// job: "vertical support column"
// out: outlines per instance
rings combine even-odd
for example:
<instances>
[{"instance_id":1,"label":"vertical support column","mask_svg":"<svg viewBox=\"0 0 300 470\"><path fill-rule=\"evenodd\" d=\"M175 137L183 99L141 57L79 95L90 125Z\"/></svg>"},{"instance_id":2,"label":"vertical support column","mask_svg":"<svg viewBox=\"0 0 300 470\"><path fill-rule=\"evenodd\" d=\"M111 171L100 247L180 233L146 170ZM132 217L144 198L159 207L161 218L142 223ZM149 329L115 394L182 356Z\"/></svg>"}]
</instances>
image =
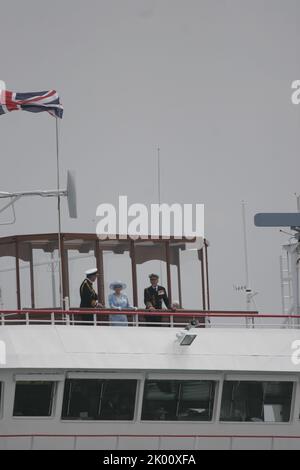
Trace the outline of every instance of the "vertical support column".
<instances>
[{"instance_id":1,"label":"vertical support column","mask_svg":"<svg viewBox=\"0 0 300 470\"><path fill-rule=\"evenodd\" d=\"M136 258L135 253L135 244L134 240L130 240L130 252L132 271L132 276L133 296L133 305L137 307L138 305L138 295L137 276Z\"/></svg>"},{"instance_id":2,"label":"vertical support column","mask_svg":"<svg viewBox=\"0 0 300 470\"><path fill-rule=\"evenodd\" d=\"M16 285L17 303L17 307L19 311L21 308L21 296L20 279L20 275L19 256L19 250L18 241L16 238L15 245L15 256L16 276Z\"/></svg>"},{"instance_id":3,"label":"vertical support column","mask_svg":"<svg viewBox=\"0 0 300 470\"><path fill-rule=\"evenodd\" d=\"M34 279L34 274L33 257L33 253L32 246L30 243L29 254L30 272L30 277L31 295L31 308L35 308L35 298Z\"/></svg>"},{"instance_id":4,"label":"vertical support column","mask_svg":"<svg viewBox=\"0 0 300 470\"><path fill-rule=\"evenodd\" d=\"M99 244L99 240L95 240L95 248L96 266L98 270L97 285L99 301L102 305L105 305L105 301L104 280L104 271L103 254L103 250L100 250Z\"/></svg>"},{"instance_id":5,"label":"vertical support column","mask_svg":"<svg viewBox=\"0 0 300 470\"><path fill-rule=\"evenodd\" d=\"M209 283L208 264L208 243L206 239L204 240L205 252L205 256L206 274L206 284L207 302L207 309L210 310L210 296Z\"/></svg>"},{"instance_id":6,"label":"vertical support column","mask_svg":"<svg viewBox=\"0 0 300 470\"><path fill-rule=\"evenodd\" d=\"M177 272L178 286L179 300L180 308L183 308L182 299L182 287L181 272L180 255L180 249L178 249L177 260Z\"/></svg>"},{"instance_id":7,"label":"vertical support column","mask_svg":"<svg viewBox=\"0 0 300 470\"><path fill-rule=\"evenodd\" d=\"M166 259L167 275L168 293L169 300L170 304L171 307L172 305L172 290L171 273L170 254L170 241L165 241Z\"/></svg>"},{"instance_id":8,"label":"vertical support column","mask_svg":"<svg viewBox=\"0 0 300 470\"><path fill-rule=\"evenodd\" d=\"M60 234L60 238L61 256L61 261L62 281L62 286L63 300L66 297L70 298L69 297L69 285L68 264L68 257L67 253L65 249L64 237L63 234Z\"/></svg>"},{"instance_id":9,"label":"vertical support column","mask_svg":"<svg viewBox=\"0 0 300 470\"><path fill-rule=\"evenodd\" d=\"M206 298L205 279L204 258L204 247L200 250L198 250L198 256L201 263L201 275L202 293L202 307L205 312L206 308Z\"/></svg>"}]
</instances>

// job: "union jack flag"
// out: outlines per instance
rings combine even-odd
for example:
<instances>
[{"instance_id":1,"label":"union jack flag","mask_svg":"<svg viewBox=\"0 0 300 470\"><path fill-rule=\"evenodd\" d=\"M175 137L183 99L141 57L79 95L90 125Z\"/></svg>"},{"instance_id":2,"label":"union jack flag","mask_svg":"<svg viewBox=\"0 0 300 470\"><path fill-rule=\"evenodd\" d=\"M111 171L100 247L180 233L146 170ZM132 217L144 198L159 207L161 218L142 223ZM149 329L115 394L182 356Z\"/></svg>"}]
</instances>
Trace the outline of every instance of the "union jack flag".
<instances>
[{"instance_id":1,"label":"union jack flag","mask_svg":"<svg viewBox=\"0 0 300 470\"><path fill-rule=\"evenodd\" d=\"M63 108L60 102L58 93L54 90L38 92L18 93L5 90L0 90L0 115L17 110L23 110L35 113L37 113L45 111L57 118L63 118Z\"/></svg>"}]
</instances>

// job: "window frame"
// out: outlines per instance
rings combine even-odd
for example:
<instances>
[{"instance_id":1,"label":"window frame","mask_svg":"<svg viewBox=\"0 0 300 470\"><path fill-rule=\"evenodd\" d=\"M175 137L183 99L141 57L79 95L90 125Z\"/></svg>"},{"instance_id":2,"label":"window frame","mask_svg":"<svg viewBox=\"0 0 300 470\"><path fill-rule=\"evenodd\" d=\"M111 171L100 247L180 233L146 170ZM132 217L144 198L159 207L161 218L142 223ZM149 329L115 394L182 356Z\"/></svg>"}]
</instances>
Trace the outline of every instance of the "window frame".
<instances>
[{"instance_id":1,"label":"window frame","mask_svg":"<svg viewBox=\"0 0 300 470\"><path fill-rule=\"evenodd\" d=\"M295 422L295 411L296 395L299 379L297 376L289 374L281 375L273 375L264 374L266 375L259 374L255 375L239 374L234 374L224 374L222 381L220 383L219 403L217 415L216 420L221 425L229 425L238 426L249 425L253 426L257 425L262 426L288 426ZM223 397L224 383L228 381L237 382L260 382L264 383L269 382L279 382L286 383L284 382L292 383L291 401L290 408L290 416L288 421L282 422L275 421L273 422L269 422L261 421L263 422L240 421L229 421L221 420L222 402Z\"/></svg>"},{"instance_id":2,"label":"window frame","mask_svg":"<svg viewBox=\"0 0 300 470\"><path fill-rule=\"evenodd\" d=\"M33 379L29 376L23 376L27 378L24 380L15 380L13 391L12 413L11 418L14 420L48 420L55 419L56 410L57 394L58 389L59 381L51 379L51 380L47 379L45 380L43 376ZM14 415L15 404L17 384L20 382L26 382L30 383L39 382L51 383L53 384L51 396L51 413L47 416L34 416L30 415L26 416L22 416Z\"/></svg>"},{"instance_id":3,"label":"window frame","mask_svg":"<svg viewBox=\"0 0 300 470\"><path fill-rule=\"evenodd\" d=\"M212 374L207 374L199 376L198 374L188 374L184 376L183 374L152 374L148 374L143 381L142 385L141 395L140 399L141 399L139 414L139 421L144 424L148 424L151 425L151 423L158 424L172 424L176 423L193 425L194 424L206 424L204 425L216 423L216 414L219 390L220 390L220 375ZM143 406L144 402L145 389L146 381L156 381L169 381L188 382L192 381L205 382L209 381L214 383L213 403L211 415L211 420L148 420L142 419Z\"/></svg>"},{"instance_id":4,"label":"window frame","mask_svg":"<svg viewBox=\"0 0 300 470\"><path fill-rule=\"evenodd\" d=\"M139 400L139 385L141 381L141 374L130 374L98 373L89 372L85 373L75 373L71 372L66 374L66 375L62 390L62 399L61 406L59 422L64 423L83 423L87 424L92 423L133 423L137 421L137 412ZM118 380L136 380L135 398L133 410L133 415L132 419L128 420L112 419L91 419L69 418L70 417L63 418L64 396L65 392L65 388L67 380L100 380L104 382L105 380L109 381Z\"/></svg>"}]
</instances>

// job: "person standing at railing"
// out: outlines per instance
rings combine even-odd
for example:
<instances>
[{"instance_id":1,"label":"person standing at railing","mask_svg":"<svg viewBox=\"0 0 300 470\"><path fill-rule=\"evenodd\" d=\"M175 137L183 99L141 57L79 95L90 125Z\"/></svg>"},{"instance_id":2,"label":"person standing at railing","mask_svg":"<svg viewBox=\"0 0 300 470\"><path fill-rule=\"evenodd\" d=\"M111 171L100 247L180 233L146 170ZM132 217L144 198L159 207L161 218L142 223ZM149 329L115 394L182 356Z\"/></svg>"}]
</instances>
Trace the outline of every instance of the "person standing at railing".
<instances>
[{"instance_id":1,"label":"person standing at railing","mask_svg":"<svg viewBox=\"0 0 300 470\"><path fill-rule=\"evenodd\" d=\"M96 281L98 274L97 268L92 268L85 272L86 278L82 283L80 287L80 295L81 299L80 308L85 309L97 308L101 308L102 306L98 301L98 296L96 292L93 287L93 283ZM92 322L93 320L93 314L86 314L81 316L81 321Z\"/></svg>"},{"instance_id":2,"label":"person standing at railing","mask_svg":"<svg viewBox=\"0 0 300 470\"><path fill-rule=\"evenodd\" d=\"M149 275L151 286L144 290L144 302L147 309L152 312L156 310L162 310L163 301L167 309L170 309L171 307L167 293L166 289L158 284L159 282L159 276L153 273ZM161 322L162 317L154 315L147 315L144 319L148 322Z\"/></svg>"},{"instance_id":3,"label":"person standing at railing","mask_svg":"<svg viewBox=\"0 0 300 470\"><path fill-rule=\"evenodd\" d=\"M109 295L109 307L112 309L121 311L125 309L130 309L134 310L135 308L131 306L128 298L126 294L122 292L127 287L126 284L120 281L116 281L110 284L110 289L115 291ZM128 326L128 322L127 315L123 314L115 314L109 316L110 321L112 326Z\"/></svg>"}]
</instances>

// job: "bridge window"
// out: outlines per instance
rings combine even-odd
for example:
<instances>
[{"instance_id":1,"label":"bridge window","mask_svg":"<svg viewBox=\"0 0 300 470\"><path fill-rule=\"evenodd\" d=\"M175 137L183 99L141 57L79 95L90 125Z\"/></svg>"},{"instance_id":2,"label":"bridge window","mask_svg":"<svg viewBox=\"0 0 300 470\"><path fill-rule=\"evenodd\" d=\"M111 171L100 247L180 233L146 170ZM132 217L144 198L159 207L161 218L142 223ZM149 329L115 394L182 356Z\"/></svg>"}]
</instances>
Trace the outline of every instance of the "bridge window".
<instances>
[{"instance_id":1,"label":"bridge window","mask_svg":"<svg viewBox=\"0 0 300 470\"><path fill-rule=\"evenodd\" d=\"M54 382L31 381L17 382L16 387L13 416L17 417L20 416L35 417L33 416L46 417L51 416L55 384Z\"/></svg>"},{"instance_id":2,"label":"bridge window","mask_svg":"<svg viewBox=\"0 0 300 470\"><path fill-rule=\"evenodd\" d=\"M145 382L142 416L142 420L195 421L212 421L212 416L214 403L215 389L215 382L211 381L180 381L176 380L172 381L162 380L149 380Z\"/></svg>"},{"instance_id":3,"label":"bridge window","mask_svg":"<svg viewBox=\"0 0 300 470\"><path fill-rule=\"evenodd\" d=\"M224 382L220 421L226 421L271 422L289 422L290 418L293 386L293 382L268 382L246 381L227 381Z\"/></svg>"},{"instance_id":4,"label":"bridge window","mask_svg":"<svg viewBox=\"0 0 300 470\"><path fill-rule=\"evenodd\" d=\"M64 397L63 402L62 419L73 420L132 420L134 415L135 401L137 382L136 380L106 380L84 379L68 379L65 383Z\"/></svg>"}]
</instances>

